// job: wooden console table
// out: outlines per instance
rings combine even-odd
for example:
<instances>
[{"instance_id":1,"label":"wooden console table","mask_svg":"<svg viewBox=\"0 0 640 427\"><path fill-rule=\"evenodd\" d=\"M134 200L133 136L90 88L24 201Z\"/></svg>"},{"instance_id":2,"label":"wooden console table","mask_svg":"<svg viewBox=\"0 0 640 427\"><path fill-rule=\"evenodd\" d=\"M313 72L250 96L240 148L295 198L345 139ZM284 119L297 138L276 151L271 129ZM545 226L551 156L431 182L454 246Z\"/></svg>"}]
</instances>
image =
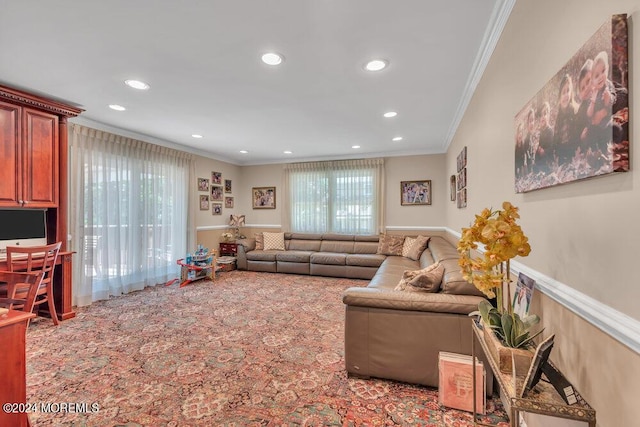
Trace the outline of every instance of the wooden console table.
<instances>
[{"instance_id":1,"label":"wooden console table","mask_svg":"<svg viewBox=\"0 0 640 427\"><path fill-rule=\"evenodd\" d=\"M541 380L534 389L521 398L518 392L524 385L525 377L518 376L514 379L513 375L501 372L495 360L491 356L483 332L477 325L474 319L471 319L473 332L484 352L496 379L509 407L505 408L510 415L510 427L517 427L519 424L518 420L520 412L527 412L562 418L587 422L590 427L596 427L596 413L574 388L577 403L568 406L552 385ZM472 336L472 357L476 358L476 344ZM485 424L478 421L474 411L474 424L484 426L494 426L490 424ZM475 393L475 371L474 369L473 382L473 389ZM474 403L476 401L474 392Z\"/></svg>"},{"instance_id":2,"label":"wooden console table","mask_svg":"<svg viewBox=\"0 0 640 427\"><path fill-rule=\"evenodd\" d=\"M59 252L54 271L53 288L54 299L57 315L59 320L66 320L77 316L72 307L72 256L74 252L64 251L66 252ZM0 261L0 270L8 270L7 266L6 259ZM42 311L46 313L49 310L43 306ZM41 305L46 307L46 304Z\"/></svg>"}]
</instances>

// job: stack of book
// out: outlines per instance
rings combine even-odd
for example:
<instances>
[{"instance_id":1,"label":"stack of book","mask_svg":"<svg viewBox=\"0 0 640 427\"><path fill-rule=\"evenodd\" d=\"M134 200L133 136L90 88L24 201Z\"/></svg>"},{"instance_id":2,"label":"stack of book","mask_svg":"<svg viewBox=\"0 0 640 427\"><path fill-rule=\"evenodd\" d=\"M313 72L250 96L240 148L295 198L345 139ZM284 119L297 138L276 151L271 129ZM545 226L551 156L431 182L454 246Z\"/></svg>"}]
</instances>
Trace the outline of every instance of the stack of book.
<instances>
[{"instance_id":1,"label":"stack of book","mask_svg":"<svg viewBox=\"0 0 640 427\"><path fill-rule=\"evenodd\" d=\"M439 352L439 403L444 406L465 411L473 412L473 381L472 360L472 356L446 352ZM486 376L484 367L482 362L476 358L475 369L476 367L476 412L484 415L486 412Z\"/></svg>"}]
</instances>

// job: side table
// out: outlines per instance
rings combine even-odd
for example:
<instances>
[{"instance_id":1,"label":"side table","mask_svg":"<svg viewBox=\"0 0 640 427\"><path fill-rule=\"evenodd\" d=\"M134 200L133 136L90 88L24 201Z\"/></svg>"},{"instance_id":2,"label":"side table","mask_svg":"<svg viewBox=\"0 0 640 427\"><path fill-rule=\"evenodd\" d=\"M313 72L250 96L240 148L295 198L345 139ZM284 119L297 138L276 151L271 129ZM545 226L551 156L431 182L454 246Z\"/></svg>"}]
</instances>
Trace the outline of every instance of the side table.
<instances>
[{"instance_id":1,"label":"side table","mask_svg":"<svg viewBox=\"0 0 640 427\"><path fill-rule=\"evenodd\" d=\"M219 252L220 256L230 256L234 257L237 256L237 248L238 244L234 242L223 242L219 243Z\"/></svg>"},{"instance_id":2,"label":"side table","mask_svg":"<svg viewBox=\"0 0 640 427\"><path fill-rule=\"evenodd\" d=\"M509 407L505 408L510 415L510 427L517 427L519 424L518 420L520 412L527 412L562 418L587 422L590 427L596 427L596 413L574 388L577 404L567 405L551 384L540 380L536 387L521 398L518 392L524 385L525 378L501 372L496 362L491 356L482 331L474 319L471 319L473 332L485 354L496 379ZM476 379L475 370L473 370L473 377L474 425L489 426L493 427L493 425L479 422L475 410L475 389ZM472 336L472 357L476 358L476 344Z\"/></svg>"}]
</instances>

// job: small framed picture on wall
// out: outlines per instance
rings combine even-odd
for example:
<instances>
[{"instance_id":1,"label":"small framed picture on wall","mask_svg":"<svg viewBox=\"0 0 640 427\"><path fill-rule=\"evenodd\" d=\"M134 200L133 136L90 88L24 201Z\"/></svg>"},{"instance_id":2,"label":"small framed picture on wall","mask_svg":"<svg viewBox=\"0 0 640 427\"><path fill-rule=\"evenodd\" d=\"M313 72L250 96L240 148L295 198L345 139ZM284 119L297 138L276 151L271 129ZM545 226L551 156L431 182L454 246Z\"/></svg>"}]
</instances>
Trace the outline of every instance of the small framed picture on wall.
<instances>
[{"instance_id":1,"label":"small framed picture on wall","mask_svg":"<svg viewBox=\"0 0 640 427\"><path fill-rule=\"evenodd\" d=\"M400 185L401 195L401 206L412 205L431 205L431 180L420 180L418 181L402 181Z\"/></svg>"},{"instance_id":2,"label":"small framed picture on wall","mask_svg":"<svg viewBox=\"0 0 640 427\"><path fill-rule=\"evenodd\" d=\"M217 172L213 171L212 174L211 183L217 185L221 185L222 183L222 174L221 172Z\"/></svg>"},{"instance_id":3,"label":"small framed picture on wall","mask_svg":"<svg viewBox=\"0 0 640 427\"><path fill-rule=\"evenodd\" d=\"M252 203L253 209L275 209L276 205L276 187L252 187Z\"/></svg>"},{"instance_id":4,"label":"small framed picture on wall","mask_svg":"<svg viewBox=\"0 0 640 427\"><path fill-rule=\"evenodd\" d=\"M222 213L222 203L212 203L212 215L221 215Z\"/></svg>"},{"instance_id":5,"label":"small framed picture on wall","mask_svg":"<svg viewBox=\"0 0 640 427\"><path fill-rule=\"evenodd\" d=\"M225 208L233 208L234 206L234 198L232 197L225 197Z\"/></svg>"},{"instance_id":6,"label":"small framed picture on wall","mask_svg":"<svg viewBox=\"0 0 640 427\"><path fill-rule=\"evenodd\" d=\"M232 193L232 180L228 179L225 179L224 182L224 192L227 193Z\"/></svg>"},{"instance_id":7,"label":"small framed picture on wall","mask_svg":"<svg viewBox=\"0 0 640 427\"><path fill-rule=\"evenodd\" d=\"M209 196L207 195L200 195L200 210L209 210Z\"/></svg>"},{"instance_id":8,"label":"small framed picture on wall","mask_svg":"<svg viewBox=\"0 0 640 427\"><path fill-rule=\"evenodd\" d=\"M198 178L198 191L204 191L208 192L209 190L209 179L207 178Z\"/></svg>"}]
</instances>

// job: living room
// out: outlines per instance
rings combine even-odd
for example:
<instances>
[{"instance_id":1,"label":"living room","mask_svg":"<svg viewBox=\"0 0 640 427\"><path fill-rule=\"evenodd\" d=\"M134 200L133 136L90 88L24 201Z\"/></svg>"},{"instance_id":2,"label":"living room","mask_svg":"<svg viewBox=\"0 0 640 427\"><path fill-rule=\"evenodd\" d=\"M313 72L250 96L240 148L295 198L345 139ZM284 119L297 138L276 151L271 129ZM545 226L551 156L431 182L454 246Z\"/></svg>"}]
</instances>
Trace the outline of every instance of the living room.
<instances>
[{"instance_id":1,"label":"living room","mask_svg":"<svg viewBox=\"0 0 640 427\"><path fill-rule=\"evenodd\" d=\"M523 107L612 14L627 13L629 21L629 70L637 69L638 44L634 43L639 6L634 0L582 1L523 0L515 2L492 53L446 148L438 153L384 157L384 231L394 234L444 234L455 241L483 208L498 207L506 200L520 208L520 222L530 241L532 252L525 258L517 258L511 267L534 278L538 284L530 310L540 316L545 337L554 333L556 337L551 359L596 411L599 426L634 425L638 423L633 404L640 392L640 318L635 303L640 297L640 292L633 282L634 250L640 231L632 213L638 209L639 178L635 178L633 168L629 171L524 193L514 192L514 117ZM187 214L193 221L191 247L198 244L217 249L221 233L228 231L229 214L245 215L246 225L239 231L251 238L255 233L285 231L285 166L289 161L244 165L201 153L197 155L189 184L193 191ZM196 178L210 178L213 171L220 172L223 180L232 180L234 205L217 216L199 209ZM421 206L402 206L400 182L411 180L431 180L432 204ZM450 176L457 173L456 159L465 146L467 151L467 204L463 209L450 199ZM253 209L251 191L257 187L276 187L275 209ZM528 426L583 425L577 422L532 416L526 418ZM118 133L119 129L82 119L82 114L70 123ZM159 144L166 142L131 132L121 132L132 138ZM632 107L629 119L631 139L635 134L635 120L640 118ZM630 73L630 89L637 86L637 77ZM635 150L631 149L632 166L638 158Z\"/></svg>"}]
</instances>

